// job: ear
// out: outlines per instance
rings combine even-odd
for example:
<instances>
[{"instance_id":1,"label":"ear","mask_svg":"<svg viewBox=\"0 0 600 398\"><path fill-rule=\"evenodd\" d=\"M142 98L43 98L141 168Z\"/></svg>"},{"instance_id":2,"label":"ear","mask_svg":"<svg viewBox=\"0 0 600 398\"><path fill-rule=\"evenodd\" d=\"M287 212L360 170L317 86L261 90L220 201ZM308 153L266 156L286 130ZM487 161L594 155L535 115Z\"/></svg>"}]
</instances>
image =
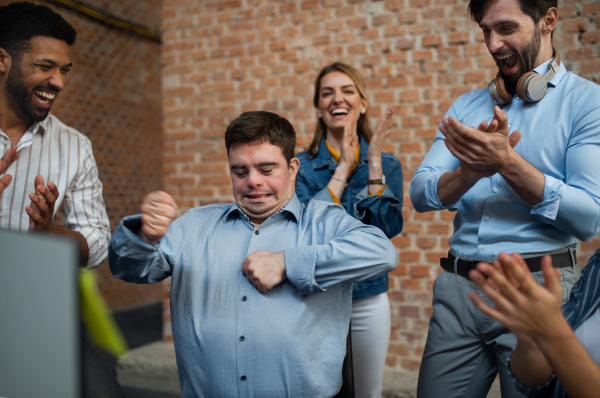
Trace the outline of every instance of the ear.
<instances>
[{"instance_id":1,"label":"ear","mask_svg":"<svg viewBox=\"0 0 600 398\"><path fill-rule=\"evenodd\" d=\"M362 97L361 104L361 114L365 114L368 108L368 103L367 99L363 98Z\"/></svg>"},{"instance_id":2,"label":"ear","mask_svg":"<svg viewBox=\"0 0 600 398\"><path fill-rule=\"evenodd\" d=\"M290 161L289 168L291 175L292 178L295 179L297 175L298 171L300 167L300 163L299 159L294 157Z\"/></svg>"},{"instance_id":3,"label":"ear","mask_svg":"<svg viewBox=\"0 0 600 398\"><path fill-rule=\"evenodd\" d=\"M0 47L0 73L6 73L10 70L11 64L11 60L12 60L10 56L4 49Z\"/></svg>"},{"instance_id":4,"label":"ear","mask_svg":"<svg viewBox=\"0 0 600 398\"><path fill-rule=\"evenodd\" d=\"M547 10L546 15L542 17L540 21L541 25L541 29L543 33L550 34L556 27L558 19L558 11L556 7L552 7Z\"/></svg>"}]
</instances>

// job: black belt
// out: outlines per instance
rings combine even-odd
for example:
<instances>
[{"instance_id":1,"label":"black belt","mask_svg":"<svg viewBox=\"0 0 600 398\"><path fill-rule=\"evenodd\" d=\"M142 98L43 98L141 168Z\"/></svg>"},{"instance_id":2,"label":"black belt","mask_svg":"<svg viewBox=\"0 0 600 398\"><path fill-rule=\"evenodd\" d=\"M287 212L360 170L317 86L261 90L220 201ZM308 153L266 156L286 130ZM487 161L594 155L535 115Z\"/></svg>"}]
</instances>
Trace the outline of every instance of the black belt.
<instances>
[{"instance_id":1,"label":"black belt","mask_svg":"<svg viewBox=\"0 0 600 398\"><path fill-rule=\"evenodd\" d=\"M562 268L576 264L576 252L574 249L572 258L570 251L554 254L551 255L552 263L555 268ZM456 273L461 276L469 279L468 274L470 270L475 268L480 261L459 259L457 262ZM526 258L524 260L528 266L529 270L532 272L536 272L541 270L541 259L546 255L542 255L534 257ZM440 266L446 271L453 273L455 272L454 268L455 256L449 253L448 258L440 258Z\"/></svg>"}]
</instances>

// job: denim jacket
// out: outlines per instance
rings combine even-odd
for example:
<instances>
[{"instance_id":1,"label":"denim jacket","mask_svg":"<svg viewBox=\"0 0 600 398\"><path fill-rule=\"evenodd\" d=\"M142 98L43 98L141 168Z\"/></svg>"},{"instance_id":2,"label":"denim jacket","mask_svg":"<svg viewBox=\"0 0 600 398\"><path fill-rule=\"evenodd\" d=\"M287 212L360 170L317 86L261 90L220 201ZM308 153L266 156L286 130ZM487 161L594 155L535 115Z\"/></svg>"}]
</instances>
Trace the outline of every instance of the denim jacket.
<instances>
[{"instance_id":1,"label":"denim jacket","mask_svg":"<svg viewBox=\"0 0 600 398\"><path fill-rule=\"evenodd\" d=\"M402 214L403 186L402 168L398 159L394 156L386 153L382 153L382 165L383 173L386 177L386 186L381 196L368 196L368 168L367 157L368 145L361 135L360 142L359 162L348 178L348 186L344 191L339 201L347 213L366 224L379 227L389 239L401 232L403 224ZM296 192L299 199L303 204L312 199L334 202L327 186L337 166L337 162L333 158L327 148L325 136L320 143L318 155L311 159L311 154L307 151L296 154L301 164L298 176ZM388 290L388 276L386 274L376 278L354 283L353 288L353 300L363 299L383 293Z\"/></svg>"}]
</instances>

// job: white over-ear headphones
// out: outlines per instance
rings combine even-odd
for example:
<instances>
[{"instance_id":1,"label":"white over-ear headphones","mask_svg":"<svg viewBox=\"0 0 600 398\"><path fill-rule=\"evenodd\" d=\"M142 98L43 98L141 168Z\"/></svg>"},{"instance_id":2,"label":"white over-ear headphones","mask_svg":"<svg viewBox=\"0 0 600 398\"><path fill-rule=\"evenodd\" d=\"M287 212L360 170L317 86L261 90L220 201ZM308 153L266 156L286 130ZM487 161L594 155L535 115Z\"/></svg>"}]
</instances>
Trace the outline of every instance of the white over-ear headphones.
<instances>
[{"instance_id":1,"label":"white over-ear headphones","mask_svg":"<svg viewBox=\"0 0 600 398\"><path fill-rule=\"evenodd\" d=\"M542 99L546 94L548 82L554 77L560 66L560 55L554 50L554 58L549 65L549 70L543 76L533 71L523 74L517 82L516 93L519 98L527 102L536 102ZM507 89L503 78L499 75L489 83L488 88L490 95L497 105L504 105L512 102L513 96Z\"/></svg>"}]
</instances>

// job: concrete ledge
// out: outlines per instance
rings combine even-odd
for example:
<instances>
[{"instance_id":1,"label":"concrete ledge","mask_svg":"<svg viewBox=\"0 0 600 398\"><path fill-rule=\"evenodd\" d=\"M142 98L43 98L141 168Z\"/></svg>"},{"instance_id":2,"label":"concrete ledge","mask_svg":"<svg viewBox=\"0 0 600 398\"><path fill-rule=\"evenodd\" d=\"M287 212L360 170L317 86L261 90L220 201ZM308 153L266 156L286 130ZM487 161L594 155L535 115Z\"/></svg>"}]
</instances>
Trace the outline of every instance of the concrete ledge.
<instances>
[{"instance_id":1,"label":"concrete ledge","mask_svg":"<svg viewBox=\"0 0 600 398\"><path fill-rule=\"evenodd\" d=\"M181 394L180 384L177 369L174 345L170 343L159 341L132 350L126 354L119 358L116 370L118 382L122 385L148 390L177 393Z\"/></svg>"}]
</instances>

